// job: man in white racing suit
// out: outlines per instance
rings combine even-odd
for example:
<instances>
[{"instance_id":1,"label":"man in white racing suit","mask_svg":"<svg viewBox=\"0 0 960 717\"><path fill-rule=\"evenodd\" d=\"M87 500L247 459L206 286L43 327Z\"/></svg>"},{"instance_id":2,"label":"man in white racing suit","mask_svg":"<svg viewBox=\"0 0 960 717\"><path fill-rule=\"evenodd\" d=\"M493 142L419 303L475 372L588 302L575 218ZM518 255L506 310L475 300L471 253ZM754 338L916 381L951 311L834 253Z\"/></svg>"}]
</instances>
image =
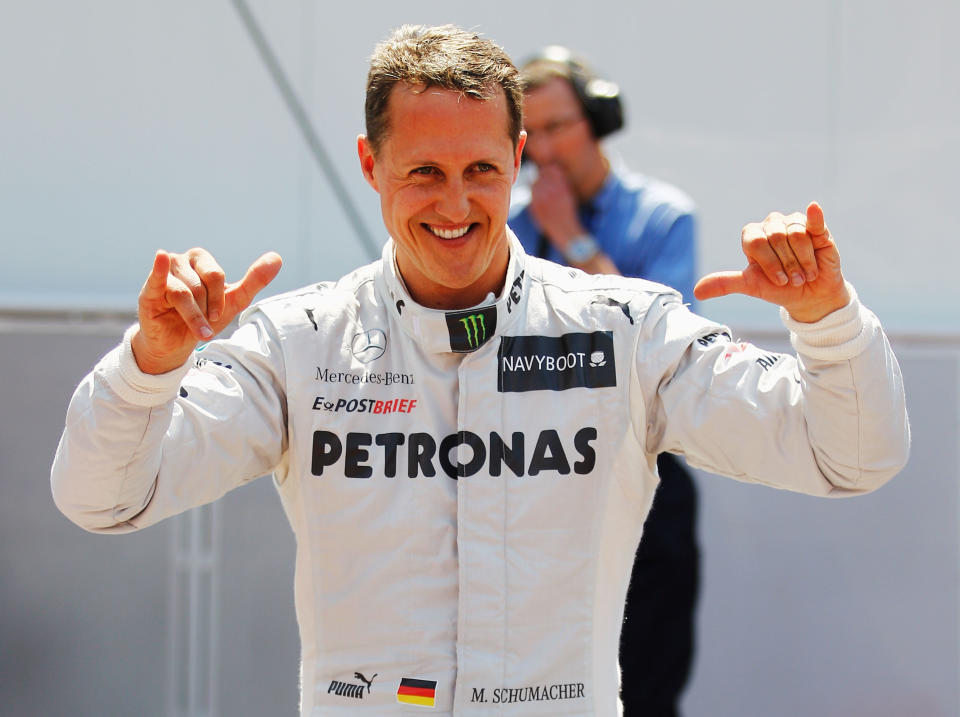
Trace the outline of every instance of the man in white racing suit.
<instances>
[{"instance_id":1,"label":"man in white racing suit","mask_svg":"<svg viewBox=\"0 0 960 717\"><path fill-rule=\"evenodd\" d=\"M739 479L822 496L855 495L874 489L894 475L908 459L909 432L899 369L879 324L843 279L838 254L816 203L803 214L773 214L742 232L748 269L705 277L696 288L699 299L738 291L779 304L798 357L770 353L736 341L726 328L690 313L669 288L637 279L587 274L526 256L505 222L522 149L521 89L514 65L495 44L455 28L404 27L376 50L367 80L367 134L357 141L361 169L379 196L389 237L381 260L341 278L262 301L245 312L234 335L196 347L229 324L280 270L279 256L264 254L237 283L227 284L213 256L199 248L179 255L160 251L140 295L138 322L81 383L72 400L51 477L59 509L82 527L97 532L130 532L211 500L258 476L271 472L297 539L295 591L302 646L302 715L419 714L425 706L445 715L614 715L618 710L617 648L628 576L657 480L656 457L663 450L685 455L691 464Z\"/></svg>"}]
</instances>

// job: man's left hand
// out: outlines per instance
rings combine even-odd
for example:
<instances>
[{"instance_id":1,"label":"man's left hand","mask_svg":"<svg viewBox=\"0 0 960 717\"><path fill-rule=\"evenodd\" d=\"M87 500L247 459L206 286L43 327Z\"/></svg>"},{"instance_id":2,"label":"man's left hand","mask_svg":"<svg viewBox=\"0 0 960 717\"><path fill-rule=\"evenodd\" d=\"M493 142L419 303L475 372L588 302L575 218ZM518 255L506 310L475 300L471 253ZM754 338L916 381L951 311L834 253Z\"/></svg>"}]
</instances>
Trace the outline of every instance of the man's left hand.
<instances>
[{"instance_id":1,"label":"man's left hand","mask_svg":"<svg viewBox=\"0 0 960 717\"><path fill-rule=\"evenodd\" d=\"M847 305L851 299L842 275L839 253L824 220L823 210L814 202L807 207L806 214L798 212L787 215L772 212L763 222L747 224L741 234L742 248L749 264L744 270L713 273L701 278L694 289L695 298L702 300L738 293L758 298L783 306L794 320L812 323Z\"/></svg>"}]
</instances>

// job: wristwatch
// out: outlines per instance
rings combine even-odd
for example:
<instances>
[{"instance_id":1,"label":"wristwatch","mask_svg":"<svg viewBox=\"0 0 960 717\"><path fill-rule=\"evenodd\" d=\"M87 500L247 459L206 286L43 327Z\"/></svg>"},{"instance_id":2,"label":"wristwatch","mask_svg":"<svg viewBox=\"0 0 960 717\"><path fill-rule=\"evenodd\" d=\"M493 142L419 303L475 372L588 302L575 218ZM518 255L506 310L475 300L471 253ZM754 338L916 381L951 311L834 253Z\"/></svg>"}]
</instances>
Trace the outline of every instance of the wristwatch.
<instances>
[{"instance_id":1,"label":"wristwatch","mask_svg":"<svg viewBox=\"0 0 960 717\"><path fill-rule=\"evenodd\" d=\"M581 234L570 241L563 250L563 255L568 262L574 264L583 264L590 261L599 253L600 249L598 242L589 234Z\"/></svg>"}]
</instances>

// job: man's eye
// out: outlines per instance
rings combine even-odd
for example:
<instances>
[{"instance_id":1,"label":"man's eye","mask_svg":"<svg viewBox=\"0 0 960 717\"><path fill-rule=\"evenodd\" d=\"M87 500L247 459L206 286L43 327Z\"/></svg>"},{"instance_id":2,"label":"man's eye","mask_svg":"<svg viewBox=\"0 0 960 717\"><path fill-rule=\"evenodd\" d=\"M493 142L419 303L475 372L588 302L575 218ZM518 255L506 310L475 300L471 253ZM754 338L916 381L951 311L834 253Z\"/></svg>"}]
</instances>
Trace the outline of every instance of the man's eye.
<instances>
[{"instance_id":1,"label":"man's eye","mask_svg":"<svg viewBox=\"0 0 960 717\"><path fill-rule=\"evenodd\" d=\"M477 171L482 173L491 172L495 170L495 168L492 164L484 163L479 163L476 167Z\"/></svg>"},{"instance_id":2,"label":"man's eye","mask_svg":"<svg viewBox=\"0 0 960 717\"><path fill-rule=\"evenodd\" d=\"M419 167L413 170L412 174L424 176L428 176L433 174L437 171L435 167L426 166L424 167Z\"/></svg>"}]
</instances>

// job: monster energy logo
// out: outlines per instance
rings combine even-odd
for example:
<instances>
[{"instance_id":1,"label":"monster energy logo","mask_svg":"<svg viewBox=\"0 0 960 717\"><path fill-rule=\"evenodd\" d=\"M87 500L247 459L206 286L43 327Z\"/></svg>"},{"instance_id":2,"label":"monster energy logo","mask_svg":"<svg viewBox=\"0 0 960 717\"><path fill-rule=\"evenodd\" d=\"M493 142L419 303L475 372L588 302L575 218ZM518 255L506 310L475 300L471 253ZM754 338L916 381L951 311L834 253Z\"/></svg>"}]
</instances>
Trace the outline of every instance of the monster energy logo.
<instances>
[{"instance_id":1,"label":"monster energy logo","mask_svg":"<svg viewBox=\"0 0 960 717\"><path fill-rule=\"evenodd\" d=\"M491 306L475 311L468 311L450 312L446 314L446 319L449 335L451 350L457 352L472 352L479 348L496 332L497 310L495 306Z\"/></svg>"},{"instance_id":2,"label":"monster energy logo","mask_svg":"<svg viewBox=\"0 0 960 717\"><path fill-rule=\"evenodd\" d=\"M486 332L483 314L472 314L459 320L463 325L466 332L468 344L471 348L475 348L479 347L480 343L486 340Z\"/></svg>"}]
</instances>

